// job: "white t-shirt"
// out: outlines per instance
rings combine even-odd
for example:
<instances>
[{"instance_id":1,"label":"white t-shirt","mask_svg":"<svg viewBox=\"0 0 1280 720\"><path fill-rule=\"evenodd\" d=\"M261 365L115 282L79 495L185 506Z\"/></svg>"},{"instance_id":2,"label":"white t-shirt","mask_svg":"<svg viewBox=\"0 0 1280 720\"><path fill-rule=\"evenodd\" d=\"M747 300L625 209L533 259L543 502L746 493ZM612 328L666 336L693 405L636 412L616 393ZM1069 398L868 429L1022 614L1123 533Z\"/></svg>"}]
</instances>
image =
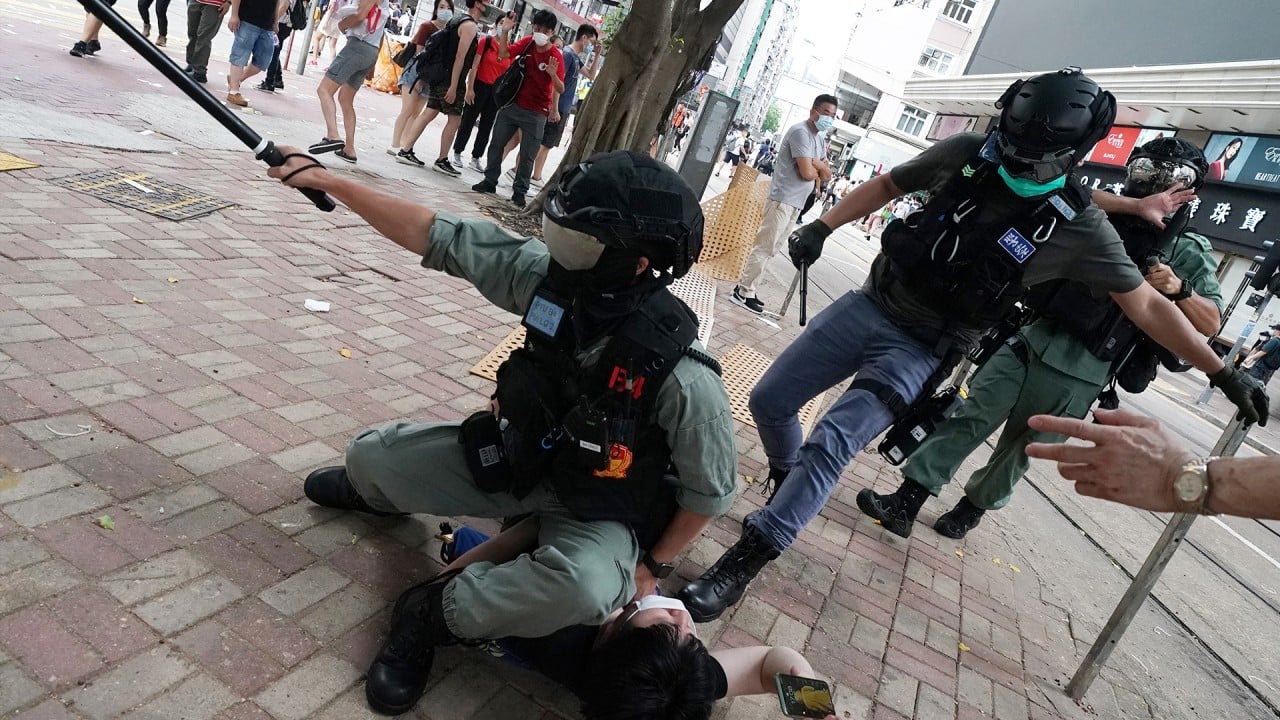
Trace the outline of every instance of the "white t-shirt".
<instances>
[{"instance_id":1,"label":"white t-shirt","mask_svg":"<svg viewBox=\"0 0 1280 720\"><path fill-rule=\"evenodd\" d=\"M390 7L389 0L380 0L380 2L371 9L363 22L345 31L346 36L350 39L360 40L376 47L380 45L390 16ZM359 0L353 0L340 7L335 17L341 20L355 12L359 4Z\"/></svg>"}]
</instances>

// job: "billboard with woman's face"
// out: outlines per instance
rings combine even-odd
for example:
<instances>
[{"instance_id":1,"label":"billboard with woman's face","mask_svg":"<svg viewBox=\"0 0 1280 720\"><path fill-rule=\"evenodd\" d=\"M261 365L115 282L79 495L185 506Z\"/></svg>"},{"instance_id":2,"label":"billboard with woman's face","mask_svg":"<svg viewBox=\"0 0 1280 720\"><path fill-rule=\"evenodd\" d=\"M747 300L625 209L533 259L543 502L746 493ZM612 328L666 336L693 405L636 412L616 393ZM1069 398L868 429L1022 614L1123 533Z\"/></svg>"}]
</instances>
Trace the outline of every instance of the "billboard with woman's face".
<instances>
[{"instance_id":1,"label":"billboard with woman's face","mask_svg":"<svg viewBox=\"0 0 1280 720\"><path fill-rule=\"evenodd\" d=\"M1214 133L1204 149L1206 160L1210 163L1207 180L1242 184L1274 190L1280 190L1280 136L1261 136L1225 133Z\"/></svg>"}]
</instances>

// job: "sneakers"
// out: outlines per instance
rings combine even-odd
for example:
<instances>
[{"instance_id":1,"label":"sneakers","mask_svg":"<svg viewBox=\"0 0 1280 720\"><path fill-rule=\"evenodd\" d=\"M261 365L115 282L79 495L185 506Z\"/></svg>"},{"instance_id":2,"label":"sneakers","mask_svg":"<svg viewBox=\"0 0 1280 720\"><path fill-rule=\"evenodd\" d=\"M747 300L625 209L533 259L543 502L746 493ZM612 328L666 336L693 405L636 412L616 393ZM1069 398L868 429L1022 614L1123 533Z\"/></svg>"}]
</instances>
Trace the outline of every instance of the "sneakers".
<instances>
[{"instance_id":1,"label":"sneakers","mask_svg":"<svg viewBox=\"0 0 1280 720\"><path fill-rule=\"evenodd\" d=\"M969 531L977 527L986 511L970 502L967 497L963 497L954 508L941 516L934 524L935 531L944 536L955 539L963 539Z\"/></svg>"},{"instance_id":2,"label":"sneakers","mask_svg":"<svg viewBox=\"0 0 1280 720\"><path fill-rule=\"evenodd\" d=\"M322 140L309 146L308 150L310 154L320 154L342 150L345 144L343 140L326 138L322 138Z\"/></svg>"},{"instance_id":3,"label":"sneakers","mask_svg":"<svg viewBox=\"0 0 1280 720\"><path fill-rule=\"evenodd\" d=\"M240 107L248 107L249 105L248 101L238 92L228 92L226 96L226 101L231 104Z\"/></svg>"},{"instance_id":4,"label":"sneakers","mask_svg":"<svg viewBox=\"0 0 1280 720\"><path fill-rule=\"evenodd\" d=\"M346 154L344 147L334 151L334 155L348 163L355 164L358 160L357 156Z\"/></svg>"},{"instance_id":5,"label":"sneakers","mask_svg":"<svg viewBox=\"0 0 1280 720\"><path fill-rule=\"evenodd\" d=\"M482 181L472 186L471 190L482 193L491 194L496 192L497 188L496 184L488 182L487 180L482 180Z\"/></svg>"},{"instance_id":6,"label":"sneakers","mask_svg":"<svg viewBox=\"0 0 1280 720\"><path fill-rule=\"evenodd\" d=\"M485 173L485 166L478 157L472 157L469 165L470 169L474 170L481 173Z\"/></svg>"},{"instance_id":7,"label":"sneakers","mask_svg":"<svg viewBox=\"0 0 1280 720\"><path fill-rule=\"evenodd\" d=\"M203 84L207 84L208 80L207 76L206 71L200 70L193 70L191 74L193 79L197 82Z\"/></svg>"},{"instance_id":8,"label":"sneakers","mask_svg":"<svg viewBox=\"0 0 1280 720\"><path fill-rule=\"evenodd\" d=\"M418 158L412 149L400 150L396 155L396 162L403 164L416 166L417 167L424 167L426 163Z\"/></svg>"},{"instance_id":9,"label":"sneakers","mask_svg":"<svg viewBox=\"0 0 1280 720\"><path fill-rule=\"evenodd\" d=\"M450 163L447 157L440 157L433 164L433 169L444 174L454 177L459 177L462 173Z\"/></svg>"},{"instance_id":10,"label":"sneakers","mask_svg":"<svg viewBox=\"0 0 1280 720\"><path fill-rule=\"evenodd\" d=\"M87 45L84 41L77 41L69 52L69 54L75 57L83 57L88 54Z\"/></svg>"},{"instance_id":11,"label":"sneakers","mask_svg":"<svg viewBox=\"0 0 1280 720\"><path fill-rule=\"evenodd\" d=\"M755 297L747 297L742 294L739 287L735 286L730 299L732 303L741 307L755 314L760 315L764 313L764 303Z\"/></svg>"},{"instance_id":12,"label":"sneakers","mask_svg":"<svg viewBox=\"0 0 1280 720\"><path fill-rule=\"evenodd\" d=\"M151 25L148 23L144 23L143 28L143 33L144 37L149 38L151 31Z\"/></svg>"},{"instance_id":13,"label":"sneakers","mask_svg":"<svg viewBox=\"0 0 1280 720\"><path fill-rule=\"evenodd\" d=\"M929 490L915 481L904 477L904 482L893 494L881 495L869 489L863 489L856 495L856 503L862 512L879 521L884 529L905 538L910 536L913 524L920 508L930 495Z\"/></svg>"},{"instance_id":14,"label":"sneakers","mask_svg":"<svg viewBox=\"0 0 1280 720\"><path fill-rule=\"evenodd\" d=\"M274 93L275 89L273 85L266 81L264 81L255 86L258 90L270 93Z\"/></svg>"},{"instance_id":15,"label":"sneakers","mask_svg":"<svg viewBox=\"0 0 1280 720\"><path fill-rule=\"evenodd\" d=\"M395 157L401 152L401 148L393 146L386 148L386 154Z\"/></svg>"},{"instance_id":16,"label":"sneakers","mask_svg":"<svg viewBox=\"0 0 1280 720\"><path fill-rule=\"evenodd\" d=\"M157 37L155 44L158 47L166 47L167 43L167 38L164 34Z\"/></svg>"},{"instance_id":17,"label":"sneakers","mask_svg":"<svg viewBox=\"0 0 1280 720\"><path fill-rule=\"evenodd\" d=\"M325 507L348 510L354 510L380 516L391 516L403 514L380 511L369 506L359 495L350 482L346 469L342 466L333 466L318 469L309 474L304 482L304 492L307 498L316 504Z\"/></svg>"},{"instance_id":18,"label":"sneakers","mask_svg":"<svg viewBox=\"0 0 1280 720\"><path fill-rule=\"evenodd\" d=\"M780 555L780 551L773 547L766 537L744 522L742 536L707 572L687 585L679 592L678 597L685 605L694 621L700 623L716 620L725 610L738 602L750 582L767 563Z\"/></svg>"},{"instance_id":19,"label":"sneakers","mask_svg":"<svg viewBox=\"0 0 1280 720\"><path fill-rule=\"evenodd\" d=\"M456 168L460 168L464 167L464 162L462 157L460 153L454 152L451 156L451 164Z\"/></svg>"},{"instance_id":20,"label":"sneakers","mask_svg":"<svg viewBox=\"0 0 1280 720\"><path fill-rule=\"evenodd\" d=\"M97 52L101 50L101 45L98 40L94 39L87 42L86 45L86 55L93 55Z\"/></svg>"},{"instance_id":21,"label":"sneakers","mask_svg":"<svg viewBox=\"0 0 1280 720\"><path fill-rule=\"evenodd\" d=\"M517 208L525 208L527 204L526 196L522 194L513 194L511 201Z\"/></svg>"}]
</instances>

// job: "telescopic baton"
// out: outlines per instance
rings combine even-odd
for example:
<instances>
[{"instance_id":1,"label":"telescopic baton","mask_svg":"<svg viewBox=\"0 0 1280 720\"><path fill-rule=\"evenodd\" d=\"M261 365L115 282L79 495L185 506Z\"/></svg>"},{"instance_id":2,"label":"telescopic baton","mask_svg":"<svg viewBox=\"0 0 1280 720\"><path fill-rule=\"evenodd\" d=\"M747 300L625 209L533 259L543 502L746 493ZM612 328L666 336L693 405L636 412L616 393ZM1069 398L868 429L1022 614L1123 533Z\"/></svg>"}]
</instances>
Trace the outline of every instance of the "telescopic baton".
<instances>
[{"instance_id":1,"label":"telescopic baton","mask_svg":"<svg viewBox=\"0 0 1280 720\"><path fill-rule=\"evenodd\" d=\"M800 273L800 289L799 293L800 297L799 324L802 327L806 325L807 317L808 270L809 263L805 262L801 264Z\"/></svg>"},{"instance_id":2,"label":"telescopic baton","mask_svg":"<svg viewBox=\"0 0 1280 720\"><path fill-rule=\"evenodd\" d=\"M285 158L271 141L265 140L193 78L187 74L168 56L150 42L133 26L102 0L78 0L86 11L95 16L176 86L255 153L255 157L274 167L284 165ZM320 210L328 212L334 210L335 204L323 191L312 188L300 188L301 192Z\"/></svg>"}]
</instances>

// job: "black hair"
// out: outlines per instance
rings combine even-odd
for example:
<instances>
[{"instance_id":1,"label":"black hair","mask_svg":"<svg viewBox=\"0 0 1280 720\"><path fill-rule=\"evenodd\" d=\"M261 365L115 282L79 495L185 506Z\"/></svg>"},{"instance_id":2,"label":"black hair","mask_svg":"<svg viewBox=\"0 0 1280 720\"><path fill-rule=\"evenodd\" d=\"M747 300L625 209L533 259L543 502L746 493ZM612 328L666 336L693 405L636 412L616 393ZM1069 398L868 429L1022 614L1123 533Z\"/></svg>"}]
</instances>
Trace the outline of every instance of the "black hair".
<instances>
[{"instance_id":1,"label":"black hair","mask_svg":"<svg viewBox=\"0 0 1280 720\"><path fill-rule=\"evenodd\" d=\"M433 5L433 10L431 20L436 20L438 15L438 6L442 1L449 6L450 11L456 10L453 0L434 0Z\"/></svg>"},{"instance_id":2,"label":"black hair","mask_svg":"<svg viewBox=\"0 0 1280 720\"><path fill-rule=\"evenodd\" d=\"M578 28L575 37L575 41L587 37L598 38L599 33L596 27L589 23L583 23Z\"/></svg>"},{"instance_id":3,"label":"black hair","mask_svg":"<svg viewBox=\"0 0 1280 720\"><path fill-rule=\"evenodd\" d=\"M698 639L691 637L681 643L676 627L664 624L640 628L622 627L591 654L588 674L581 693L583 715L589 720L706 720L710 715L717 690L716 674L712 665L714 661Z\"/></svg>"},{"instance_id":4,"label":"black hair","mask_svg":"<svg viewBox=\"0 0 1280 720\"><path fill-rule=\"evenodd\" d=\"M1220 154L1218 160L1223 160L1223 171L1225 172L1239 155L1243 145L1243 138L1236 137L1227 142L1224 146ZM1236 145L1237 149L1236 153L1230 157L1226 157L1227 151L1232 145Z\"/></svg>"},{"instance_id":5,"label":"black hair","mask_svg":"<svg viewBox=\"0 0 1280 720\"><path fill-rule=\"evenodd\" d=\"M554 31L558 25L558 20L555 14L548 10L542 9L534 12L531 17L531 24Z\"/></svg>"},{"instance_id":6,"label":"black hair","mask_svg":"<svg viewBox=\"0 0 1280 720\"><path fill-rule=\"evenodd\" d=\"M483 0L466 0L466 8L470 9L474 8L476 4L480 3Z\"/></svg>"},{"instance_id":7,"label":"black hair","mask_svg":"<svg viewBox=\"0 0 1280 720\"><path fill-rule=\"evenodd\" d=\"M837 98L833 95L824 93L817 96L813 102L812 109L816 109L823 104L831 104L837 107L839 106Z\"/></svg>"}]
</instances>

